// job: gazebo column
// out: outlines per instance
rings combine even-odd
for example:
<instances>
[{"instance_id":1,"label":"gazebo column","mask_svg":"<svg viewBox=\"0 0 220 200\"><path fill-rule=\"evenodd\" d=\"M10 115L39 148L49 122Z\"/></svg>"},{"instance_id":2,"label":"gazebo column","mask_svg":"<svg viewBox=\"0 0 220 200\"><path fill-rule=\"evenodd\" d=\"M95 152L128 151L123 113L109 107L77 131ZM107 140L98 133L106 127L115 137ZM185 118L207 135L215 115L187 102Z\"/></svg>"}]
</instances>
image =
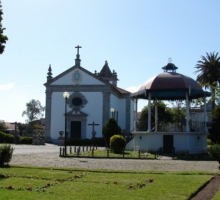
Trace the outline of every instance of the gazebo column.
<instances>
[{"instance_id":1,"label":"gazebo column","mask_svg":"<svg viewBox=\"0 0 220 200\"><path fill-rule=\"evenodd\" d=\"M155 101L155 132L159 131L158 130L158 107L157 98Z\"/></svg>"},{"instance_id":2,"label":"gazebo column","mask_svg":"<svg viewBox=\"0 0 220 200\"><path fill-rule=\"evenodd\" d=\"M188 92L186 92L186 132L190 132L189 125L189 98L188 100L189 96L188 98Z\"/></svg>"},{"instance_id":3,"label":"gazebo column","mask_svg":"<svg viewBox=\"0 0 220 200\"><path fill-rule=\"evenodd\" d=\"M138 99L134 99L135 106L134 111L135 109L135 114L134 118L135 116L134 123L134 130L136 133L137 129L137 124L138 110L138 104L137 106L138 102Z\"/></svg>"},{"instance_id":4,"label":"gazebo column","mask_svg":"<svg viewBox=\"0 0 220 200\"><path fill-rule=\"evenodd\" d=\"M206 101L206 96L204 96L204 132L208 132L207 127L207 122L206 124L207 119L206 118L207 114Z\"/></svg>"},{"instance_id":5,"label":"gazebo column","mask_svg":"<svg viewBox=\"0 0 220 200\"><path fill-rule=\"evenodd\" d=\"M149 91L148 98L148 132L151 132L151 94Z\"/></svg>"}]
</instances>

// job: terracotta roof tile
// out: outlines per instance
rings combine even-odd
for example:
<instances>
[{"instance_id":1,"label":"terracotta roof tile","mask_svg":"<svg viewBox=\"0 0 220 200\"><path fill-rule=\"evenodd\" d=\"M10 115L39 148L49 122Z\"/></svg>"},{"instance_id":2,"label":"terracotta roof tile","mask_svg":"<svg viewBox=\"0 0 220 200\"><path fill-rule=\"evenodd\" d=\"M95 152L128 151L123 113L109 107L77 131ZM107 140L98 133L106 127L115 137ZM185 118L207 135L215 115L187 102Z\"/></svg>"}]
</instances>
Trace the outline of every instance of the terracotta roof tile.
<instances>
[{"instance_id":1,"label":"terracotta roof tile","mask_svg":"<svg viewBox=\"0 0 220 200\"><path fill-rule=\"evenodd\" d=\"M117 91L123 94L130 94L130 92L118 87L114 87Z\"/></svg>"}]
</instances>

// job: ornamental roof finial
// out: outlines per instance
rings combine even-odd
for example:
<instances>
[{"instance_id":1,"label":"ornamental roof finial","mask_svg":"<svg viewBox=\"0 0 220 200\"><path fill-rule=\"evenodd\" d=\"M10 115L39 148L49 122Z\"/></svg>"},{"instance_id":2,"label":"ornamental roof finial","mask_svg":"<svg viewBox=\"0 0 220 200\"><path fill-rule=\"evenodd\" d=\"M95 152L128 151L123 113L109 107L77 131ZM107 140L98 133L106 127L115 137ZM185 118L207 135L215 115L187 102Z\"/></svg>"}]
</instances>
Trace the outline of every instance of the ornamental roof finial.
<instances>
[{"instance_id":1,"label":"ornamental roof finial","mask_svg":"<svg viewBox=\"0 0 220 200\"><path fill-rule=\"evenodd\" d=\"M78 45L79 46L74 47L77 48L77 53L75 61L75 65L78 66L80 66L80 63L81 59L80 61L79 49L82 48L82 47Z\"/></svg>"}]
</instances>

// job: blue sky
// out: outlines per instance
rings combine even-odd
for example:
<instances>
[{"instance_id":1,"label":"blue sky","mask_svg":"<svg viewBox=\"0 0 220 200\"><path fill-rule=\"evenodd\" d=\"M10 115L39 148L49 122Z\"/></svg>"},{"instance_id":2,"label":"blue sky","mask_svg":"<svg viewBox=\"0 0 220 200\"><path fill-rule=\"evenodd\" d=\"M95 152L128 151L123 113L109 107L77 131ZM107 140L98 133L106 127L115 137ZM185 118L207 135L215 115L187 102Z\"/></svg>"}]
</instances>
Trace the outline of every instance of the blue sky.
<instances>
[{"instance_id":1,"label":"blue sky","mask_svg":"<svg viewBox=\"0 0 220 200\"><path fill-rule=\"evenodd\" d=\"M61 1L55 0L2 0L3 12L3 25L6 29L4 33L9 37L4 53L0 57L1 76L0 81L0 119L9 122L15 121L24 122L26 118L21 116L26 107L26 103L35 98L45 105L45 83L49 65L51 63L53 76L56 76L74 65L76 54L75 46L80 45L81 66L91 72L100 71L107 59L110 69L117 71L119 80L118 86L129 91L135 91L146 81L151 77L161 73L163 67L171 56L173 62L178 68L177 72L196 79L195 66L200 57L208 52L220 52L220 28L219 24L220 18L220 1L214 0L210 1L192 0L95 0L65 0ZM139 111L148 101L139 101Z\"/></svg>"}]
</instances>

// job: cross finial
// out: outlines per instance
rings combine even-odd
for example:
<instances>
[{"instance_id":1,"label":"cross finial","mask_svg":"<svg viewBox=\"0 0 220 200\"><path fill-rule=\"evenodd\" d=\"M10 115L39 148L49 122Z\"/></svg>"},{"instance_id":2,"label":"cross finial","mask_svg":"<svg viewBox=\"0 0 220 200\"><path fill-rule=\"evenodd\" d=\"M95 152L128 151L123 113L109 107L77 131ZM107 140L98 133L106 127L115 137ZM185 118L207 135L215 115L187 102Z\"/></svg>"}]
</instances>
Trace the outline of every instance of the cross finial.
<instances>
[{"instance_id":1,"label":"cross finial","mask_svg":"<svg viewBox=\"0 0 220 200\"><path fill-rule=\"evenodd\" d=\"M78 45L79 46L74 47L77 48L77 54L79 54L79 48L83 48L82 47Z\"/></svg>"},{"instance_id":2,"label":"cross finial","mask_svg":"<svg viewBox=\"0 0 220 200\"><path fill-rule=\"evenodd\" d=\"M171 63L172 62L172 58L170 58L172 57L168 58L168 62Z\"/></svg>"}]
</instances>

